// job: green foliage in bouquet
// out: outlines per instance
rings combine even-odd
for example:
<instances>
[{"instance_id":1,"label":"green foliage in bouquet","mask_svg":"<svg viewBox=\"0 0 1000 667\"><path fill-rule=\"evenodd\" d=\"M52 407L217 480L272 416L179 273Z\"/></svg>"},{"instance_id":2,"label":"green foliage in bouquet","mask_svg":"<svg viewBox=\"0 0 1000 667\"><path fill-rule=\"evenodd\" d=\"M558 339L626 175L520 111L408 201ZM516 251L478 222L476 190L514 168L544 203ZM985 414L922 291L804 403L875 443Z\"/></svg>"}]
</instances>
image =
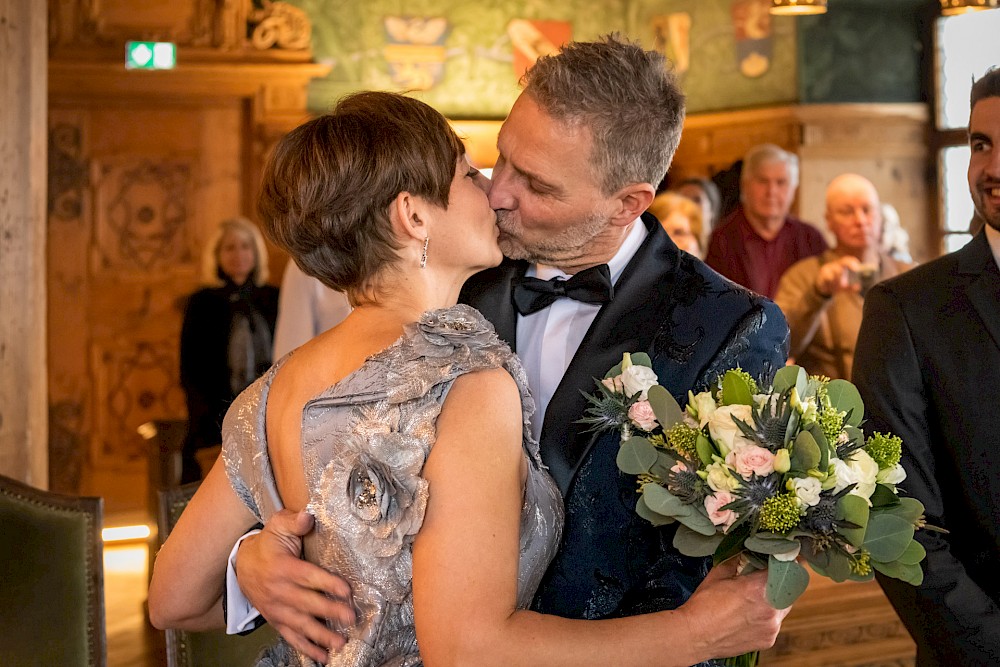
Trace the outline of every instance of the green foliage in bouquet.
<instances>
[{"instance_id":1,"label":"green foliage in bouquet","mask_svg":"<svg viewBox=\"0 0 1000 667\"><path fill-rule=\"evenodd\" d=\"M622 440L616 463L622 472L637 476L637 513L655 526L678 523L673 546L688 556L712 556L717 563L739 554L744 559L744 572L767 568L767 600L776 608L788 608L805 590L810 578L802 564L835 581L870 581L876 571L918 586L924 577L920 564L926 553L913 535L923 524L923 506L913 498L899 497L896 485L906 478L899 462L903 442L894 435L876 433L866 440L861 430L865 404L851 382L807 375L801 367L789 366L778 371L771 388L762 394L751 376L738 369L727 372L712 391L689 395L685 410L658 382L647 355L627 354L599 383L583 421L596 430L617 430Z\"/></svg>"}]
</instances>

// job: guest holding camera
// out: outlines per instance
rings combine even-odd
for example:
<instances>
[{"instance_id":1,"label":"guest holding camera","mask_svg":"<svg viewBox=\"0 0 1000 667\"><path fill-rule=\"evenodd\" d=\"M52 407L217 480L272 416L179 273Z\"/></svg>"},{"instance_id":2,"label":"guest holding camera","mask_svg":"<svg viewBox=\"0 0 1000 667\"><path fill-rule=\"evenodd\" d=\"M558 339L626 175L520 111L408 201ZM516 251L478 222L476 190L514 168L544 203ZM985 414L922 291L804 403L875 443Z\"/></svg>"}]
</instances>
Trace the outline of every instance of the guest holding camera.
<instances>
[{"instance_id":1,"label":"guest holding camera","mask_svg":"<svg viewBox=\"0 0 1000 667\"><path fill-rule=\"evenodd\" d=\"M785 314L790 328L792 358L811 373L825 375L831 378L850 379L856 342L861 323L865 292L875 283L894 276L912 267L880 251L882 220L878 191L870 181L858 174L842 174L829 183L826 195L826 221L836 240L836 246L820 255L802 260L790 267L780 280L775 301Z\"/></svg>"}]
</instances>

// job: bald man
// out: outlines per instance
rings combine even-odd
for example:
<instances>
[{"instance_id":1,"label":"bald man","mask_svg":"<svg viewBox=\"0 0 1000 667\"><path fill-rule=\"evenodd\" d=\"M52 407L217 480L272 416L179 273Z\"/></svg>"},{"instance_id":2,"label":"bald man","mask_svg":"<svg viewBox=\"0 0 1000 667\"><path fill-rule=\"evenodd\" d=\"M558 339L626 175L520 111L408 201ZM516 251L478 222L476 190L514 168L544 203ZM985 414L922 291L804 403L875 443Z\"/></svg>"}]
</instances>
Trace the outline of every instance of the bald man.
<instances>
[{"instance_id":1,"label":"bald man","mask_svg":"<svg viewBox=\"0 0 1000 667\"><path fill-rule=\"evenodd\" d=\"M835 247L817 256L804 259L791 266L779 282L775 301L786 315L791 333L791 356L810 373L850 380L855 347L861 323L865 292L874 284L909 269L912 265L898 261L879 250L882 228L881 206L877 190L869 180L857 174L844 174L835 178L827 187L825 220L836 239Z\"/></svg>"}]
</instances>

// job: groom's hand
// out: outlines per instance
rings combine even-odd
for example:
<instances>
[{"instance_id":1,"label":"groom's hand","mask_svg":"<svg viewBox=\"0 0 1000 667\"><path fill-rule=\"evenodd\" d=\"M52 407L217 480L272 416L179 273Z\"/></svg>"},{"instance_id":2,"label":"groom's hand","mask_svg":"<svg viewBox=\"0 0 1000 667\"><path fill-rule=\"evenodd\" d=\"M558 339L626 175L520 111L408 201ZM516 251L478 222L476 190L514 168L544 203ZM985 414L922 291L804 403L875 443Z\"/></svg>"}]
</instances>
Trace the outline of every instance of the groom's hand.
<instances>
[{"instance_id":1,"label":"groom's hand","mask_svg":"<svg viewBox=\"0 0 1000 667\"><path fill-rule=\"evenodd\" d=\"M355 620L349 585L341 578L314 564L301 559L302 538L313 529L313 518L308 513L283 510L271 517L260 533L244 539L238 551L236 565L237 578L241 591L268 622L296 649L322 664L327 662L329 649L341 649L345 642L344 637L329 628L326 619L335 628L344 629L354 624Z\"/></svg>"},{"instance_id":2,"label":"groom's hand","mask_svg":"<svg viewBox=\"0 0 1000 667\"><path fill-rule=\"evenodd\" d=\"M776 639L783 620L791 609L775 610L766 600L767 571L763 570L744 575L737 575L737 558L733 558L712 569L688 601L677 610L687 617L692 639L705 648L705 655L715 658L734 656L771 647Z\"/></svg>"}]
</instances>

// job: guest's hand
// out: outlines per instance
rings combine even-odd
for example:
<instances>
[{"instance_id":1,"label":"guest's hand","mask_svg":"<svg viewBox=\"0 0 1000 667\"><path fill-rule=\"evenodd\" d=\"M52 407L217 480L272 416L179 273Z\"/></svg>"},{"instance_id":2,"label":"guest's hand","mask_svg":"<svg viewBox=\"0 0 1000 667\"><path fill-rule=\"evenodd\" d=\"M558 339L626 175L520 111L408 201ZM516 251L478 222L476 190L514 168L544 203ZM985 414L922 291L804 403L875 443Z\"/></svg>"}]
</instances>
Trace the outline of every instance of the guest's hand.
<instances>
[{"instance_id":1,"label":"guest's hand","mask_svg":"<svg viewBox=\"0 0 1000 667\"><path fill-rule=\"evenodd\" d=\"M705 659L731 657L773 646L783 620L791 609L775 610L767 601L765 595L767 571L759 571L746 575L737 575L737 558L733 558L713 568L688 601L677 610L688 620L688 636L703 649L698 651Z\"/></svg>"},{"instance_id":2,"label":"guest's hand","mask_svg":"<svg viewBox=\"0 0 1000 667\"><path fill-rule=\"evenodd\" d=\"M268 521L261 533L248 537L241 543L236 560L237 579L243 593L269 623L296 649L322 664L327 662L329 649L341 649L346 639L329 628L323 619L328 619L333 627L343 629L351 626L355 621L350 588L347 582L316 565L301 559L302 538L313 529L313 517L307 513L281 510Z\"/></svg>"},{"instance_id":3,"label":"guest's hand","mask_svg":"<svg viewBox=\"0 0 1000 667\"><path fill-rule=\"evenodd\" d=\"M848 291L859 291L859 284L854 278L861 269L861 262L855 257L847 255L821 266L817 275L815 286L818 293L826 299L839 292Z\"/></svg>"}]
</instances>

